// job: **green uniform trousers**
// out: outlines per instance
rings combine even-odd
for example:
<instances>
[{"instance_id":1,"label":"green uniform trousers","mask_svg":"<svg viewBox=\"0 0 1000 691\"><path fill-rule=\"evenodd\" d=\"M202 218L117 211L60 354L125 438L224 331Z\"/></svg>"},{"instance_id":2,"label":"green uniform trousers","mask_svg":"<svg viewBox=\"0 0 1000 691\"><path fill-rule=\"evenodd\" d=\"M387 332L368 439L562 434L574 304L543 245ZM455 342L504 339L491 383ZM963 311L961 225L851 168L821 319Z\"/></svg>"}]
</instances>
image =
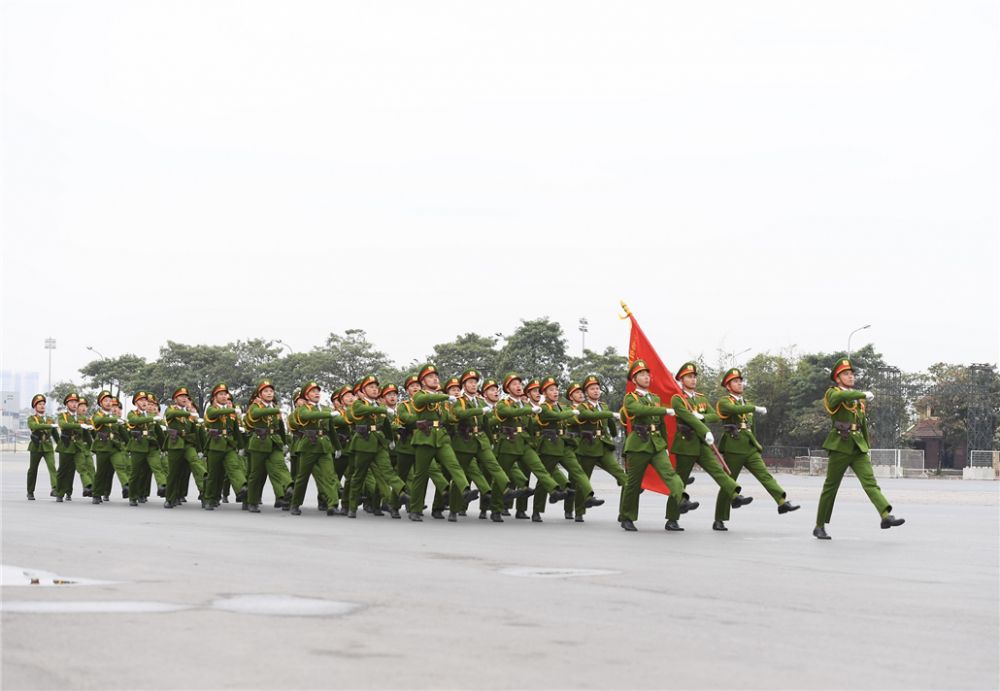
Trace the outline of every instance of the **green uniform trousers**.
<instances>
[{"instance_id":1,"label":"green uniform trousers","mask_svg":"<svg viewBox=\"0 0 1000 691\"><path fill-rule=\"evenodd\" d=\"M77 453L75 463L75 468L81 479L82 484L86 488L92 488L93 486L95 471L93 459L93 454L89 451L82 451Z\"/></svg>"},{"instance_id":2,"label":"green uniform trousers","mask_svg":"<svg viewBox=\"0 0 1000 691\"><path fill-rule=\"evenodd\" d=\"M298 473L295 479L293 498L291 503L293 507L300 507L304 501L310 475L315 481L318 493L325 497L329 508L335 507L339 501L339 486L334 469L332 454L303 452L299 454Z\"/></svg>"},{"instance_id":3,"label":"green uniform trousers","mask_svg":"<svg viewBox=\"0 0 1000 691\"><path fill-rule=\"evenodd\" d=\"M732 473L732 477L735 482L744 467L757 479L775 501L780 504L786 497L786 493L769 472L759 452L755 452L749 455L725 454L725 459ZM730 519L731 509L731 497L727 498L724 491L720 488L717 498L715 510L715 520L726 521Z\"/></svg>"},{"instance_id":4,"label":"green uniform trousers","mask_svg":"<svg viewBox=\"0 0 1000 691\"><path fill-rule=\"evenodd\" d=\"M443 509L446 504L445 500L449 495L448 487L450 483L436 461L431 463L428 473L428 477L435 488L435 493L432 505L433 510ZM409 482L416 459L416 455L404 452L397 452L395 472L405 482ZM398 510L401 506L401 501L397 495L390 505Z\"/></svg>"},{"instance_id":5,"label":"green uniform trousers","mask_svg":"<svg viewBox=\"0 0 1000 691\"><path fill-rule=\"evenodd\" d=\"M117 471L120 484L124 488L129 484L129 475L125 470L124 453L119 450L111 452L96 452L96 470L93 487L93 496L109 496L112 489L114 476Z\"/></svg>"},{"instance_id":6,"label":"green uniform trousers","mask_svg":"<svg viewBox=\"0 0 1000 691\"><path fill-rule=\"evenodd\" d=\"M161 453L157 450L146 452L129 452L129 458L131 466L129 485L129 496L130 502L149 497L150 492L150 482L152 477L151 466L151 456L157 456ZM157 462L153 459L152 463Z\"/></svg>"},{"instance_id":7,"label":"green uniform trousers","mask_svg":"<svg viewBox=\"0 0 1000 691\"><path fill-rule=\"evenodd\" d=\"M205 460L199 458L196 449L192 446L186 446L181 449L168 449L167 454L168 472L166 490L166 501L177 505L181 498L186 496L187 482L188 477L192 476L201 496L207 498L205 494L205 486L207 471L207 466Z\"/></svg>"},{"instance_id":8,"label":"green uniform trousers","mask_svg":"<svg viewBox=\"0 0 1000 691\"><path fill-rule=\"evenodd\" d=\"M837 493L846 470L850 467L857 477L870 500L880 514L892 512L892 506L881 492L874 475L869 455L865 453L847 454L830 451L827 472L819 503L817 518L817 524L822 525L830 522Z\"/></svg>"},{"instance_id":9,"label":"green uniform trousers","mask_svg":"<svg viewBox=\"0 0 1000 691\"><path fill-rule=\"evenodd\" d=\"M527 478L533 473L536 478L536 488L540 488L546 494L550 494L558 489L564 489L568 483L568 479L555 467L554 474L549 472L533 448L527 447L521 455L502 453L498 455L498 461L505 472L512 478L516 477L515 468L519 470L526 479L525 487L527 484ZM495 511L503 511L504 505L502 494L492 494L491 509ZM527 510L527 498L519 498L517 502L518 510Z\"/></svg>"},{"instance_id":10,"label":"green uniform trousers","mask_svg":"<svg viewBox=\"0 0 1000 691\"><path fill-rule=\"evenodd\" d=\"M392 467L387 450L381 447L376 452L369 452L353 451L354 465L353 473L350 479L350 502L347 510L356 510L361 498L366 479L371 468L377 491L380 478L388 486L389 494L397 495L405 489L405 484L399 477ZM381 497L375 497L376 492L365 493L372 501L374 505L381 506ZM385 487L381 490L385 493Z\"/></svg>"},{"instance_id":11,"label":"green uniform trousers","mask_svg":"<svg viewBox=\"0 0 1000 691\"><path fill-rule=\"evenodd\" d=\"M73 491L73 486L77 465L77 452L70 453L58 453L57 486L57 496L71 496Z\"/></svg>"},{"instance_id":12,"label":"green uniform trousers","mask_svg":"<svg viewBox=\"0 0 1000 691\"><path fill-rule=\"evenodd\" d=\"M54 451L50 450L48 451L31 451L29 457L29 466L27 476L27 489L28 493L34 493L37 480L38 467L41 460L44 459L47 467L52 491L57 489L57 472Z\"/></svg>"},{"instance_id":13,"label":"green uniform trousers","mask_svg":"<svg viewBox=\"0 0 1000 691\"><path fill-rule=\"evenodd\" d=\"M157 488L166 487L168 480L168 461L166 453L159 453L149 458L150 468Z\"/></svg>"},{"instance_id":14,"label":"green uniform trousers","mask_svg":"<svg viewBox=\"0 0 1000 691\"><path fill-rule=\"evenodd\" d=\"M634 521L638 519L639 496L642 482L647 466L652 465L670 492L670 498L683 496L684 490L684 484L679 474L674 470L666 449L654 454L639 452L632 452L627 455L627 479L621 501L621 519Z\"/></svg>"},{"instance_id":15,"label":"green uniform trousers","mask_svg":"<svg viewBox=\"0 0 1000 691\"><path fill-rule=\"evenodd\" d=\"M590 456L577 454L577 459L588 479L592 477L593 472L596 467L600 467L614 477L619 487L624 487L627 481L627 474L618 461L613 452L609 450L601 456ZM575 509L576 515L580 516L586 513L585 505L587 498L577 491L574 496L565 500L564 508L566 513L570 513Z\"/></svg>"},{"instance_id":16,"label":"green uniform trousers","mask_svg":"<svg viewBox=\"0 0 1000 691\"><path fill-rule=\"evenodd\" d=\"M426 495L431 465L436 460L450 479L451 483L457 486L460 495L471 486L450 444L445 444L439 447L435 447L427 445L414 445L415 458L410 485L410 513L420 513L426 507Z\"/></svg>"},{"instance_id":17,"label":"green uniform trousers","mask_svg":"<svg viewBox=\"0 0 1000 691\"><path fill-rule=\"evenodd\" d=\"M562 455L558 456L543 455L540 457L548 472L552 474L559 471L557 467L561 465L566 471L569 479L569 483L574 489L574 497L578 498L582 496L584 502L594 494L589 478L583 469L572 449L567 448ZM538 513L544 513L547 495L536 489L533 502L533 512Z\"/></svg>"},{"instance_id":18,"label":"green uniform trousers","mask_svg":"<svg viewBox=\"0 0 1000 691\"><path fill-rule=\"evenodd\" d=\"M466 476L479 490L481 495L494 492L494 482L487 478L476 461L477 455L465 452L456 452L456 456L460 465ZM460 489L453 482L450 489L448 506L450 511L457 512L464 511L468 508L468 504L465 500Z\"/></svg>"},{"instance_id":19,"label":"green uniform trousers","mask_svg":"<svg viewBox=\"0 0 1000 691\"><path fill-rule=\"evenodd\" d=\"M207 472L206 493L202 496L207 500L216 502L223 496L228 496L228 488L223 482L227 479L238 494L246 485L245 467L244 461L234 449L224 450L217 451L209 450L206 455L207 459Z\"/></svg>"},{"instance_id":20,"label":"green uniform trousers","mask_svg":"<svg viewBox=\"0 0 1000 691\"><path fill-rule=\"evenodd\" d=\"M294 483L287 466L285 464L284 454L282 448L274 448L271 452L248 451L250 468L249 473L247 503L253 505L260 505L262 498L263 488L266 478L270 479L276 498L283 498L288 488L293 487Z\"/></svg>"},{"instance_id":21,"label":"green uniform trousers","mask_svg":"<svg viewBox=\"0 0 1000 691\"><path fill-rule=\"evenodd\" d=\"M683 481L688 480L695 463L707 472L720 487L720 495L724 497L726 502L731 501L732 497L739 493L741 489L734 479L727 474L710 448L705 444L700 444L700 455L695 456L676 454L677 465L676 472ZM674 496L673 491L667 501L666 518L672 520L677 520L680 516L680 495Z\"/></svg>"}]
</instances>

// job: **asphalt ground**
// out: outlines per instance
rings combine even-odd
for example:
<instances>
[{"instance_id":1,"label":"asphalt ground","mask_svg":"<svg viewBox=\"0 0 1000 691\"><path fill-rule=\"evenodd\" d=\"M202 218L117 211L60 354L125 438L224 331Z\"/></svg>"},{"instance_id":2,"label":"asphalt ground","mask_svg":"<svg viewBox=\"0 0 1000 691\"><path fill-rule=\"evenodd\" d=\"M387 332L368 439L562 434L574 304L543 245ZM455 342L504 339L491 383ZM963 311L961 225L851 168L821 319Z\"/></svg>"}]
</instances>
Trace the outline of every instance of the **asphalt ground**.
<instances>
[{"instance_id":1,"label":"asphalt ground","mask_svg":"<svg viewBox=\"0 0 1000 691\"><path fill-rule=\"evenodd\" d=\"M55 504L43 466L34 503L25 500L26 453L2 457L2 689L431 688L746 688L750 689L997 688L1000 684L1000 482L892 478L880 482L905 526L880 531L878 516L853 477L845 477L829 532L834 540L821 542L811 537L822 477L776 476L802 510L779 517L771 499L750 477L742 481L754 503L733 513L728 534L711 531L714 485L700 473L690 492L703 506L682 518L683 534L663 531L664 496L643 493L638 533L624 533L616 522L618 491L608 476L599 473L594 487L609 500L581 524L563 519L561 505L549 506L542 525L509 518L502 525L478 520L474 512L456 524L427 519L421 524L362 514L355 520L308 511L298 518L266 507L261 514L244 513L234 503L210 513L199 509L193 495L187 506L167 512L156 499L133 509L120 499L96 507L78 495L72 503Z\"/></svg>"}]
</instances>

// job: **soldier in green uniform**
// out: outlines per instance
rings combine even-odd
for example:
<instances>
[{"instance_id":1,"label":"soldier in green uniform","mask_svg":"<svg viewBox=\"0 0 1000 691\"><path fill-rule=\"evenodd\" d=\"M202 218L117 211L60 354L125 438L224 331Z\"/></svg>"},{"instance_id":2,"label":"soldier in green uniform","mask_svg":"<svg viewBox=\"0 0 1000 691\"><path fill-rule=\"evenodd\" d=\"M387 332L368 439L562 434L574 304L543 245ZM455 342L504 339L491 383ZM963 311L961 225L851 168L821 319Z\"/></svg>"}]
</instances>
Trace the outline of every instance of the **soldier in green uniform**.
<instances>
[{"instance_id":1,"label":"soldier in green uniform","mask_svg":"<svg viewBox=\"0 0 1000 691\"><path fill-rule=\"evenodd\" d=\"M539 407L542 401L541 390L541 381L536 378L531 378L525 383L521 397L525 404L533 408ZM540 438L540 427L534 415L527 417L525 421L525 429L528 435L528 443L537 455ZM516 503L516 509L515 518L527 520L529 517L527 513L527 498L517 498ZM555 474L549 473L557 483L565 483L567 497L573 497L574 490L569 486L567 477L558 469L554 469ZM522 461L521 465L525 473L531 472Z\"/></svg>"},{"instance_id":2,"label":"soldier in green uniform","mask_svg":"<svg viewBox=\"0 0 1000 691\"><path fill-rule=\"evenodd\" d=\"M869 453L869 435L865 404L874 398L873 394L855 390L855 374L849 359L841 358L833 367L831 378L834 383L825 393L823 403L825 409L831 419L832 427L823 445L828 452L828 468L819 503L816 526L812 534L819 539L826 540L831 539L825 530L825 524L830 522L837 493L846 470L852 469L881 518L881 528L886 529L902 525L906 520L892 516L892 507L881 491L874 476Z\"/></svg>"},{"instance_id":3,"label":"soldier in green uniform","mask_svg":"<svg viewBox=\"0 0 1000 691\"><path fill-rule=\"evenodd\" d=\"M89 413L89 400L81 395L78 400L76 413L78 421L83 429L81 447L76 459L76 469L84 488L83 496L93 496L93 484L96 471L94 463L92 450L93 438L93 423Z\"/></svg>"},{"instance_id":4,"label":"soldier in green uniform","mask_svg":"<svg viewBox=\"0 0 1000 691\"><path fill-rule=\"evenodd\" d=\"M503 389L508 398L498 400L493 411L498 428L499 439L496 449L496 454L502 468L513 477L513 467L519 466L524 475L534 474L536 478L536 491L539 486L549 497L550 504L565 499L569 494L567 490L568 480L556 467L551 474L540 459L533 445L533 440L528 431L528 422L543 409L539 406L526 404L522 398L524 394L523 381L517 373L508 373L503 379ZM504 501L502 496L494 494L491 509L495 512L504 510ZM523 509L518 508L518 517L528 518Z\"/></svg>"},{"instance_id":5,"label":"soldier in green uniform","mask_svg":"<svg viewBox=\"0 0 1000 691\"><path fill-rule=\"evenodd\" d=\"M595 467L600 467L615 479L619 487L624 488L628 477L615 455L616 422L620 417L619 413L608 410L605 404L600 401L602 392L600 381L596 375L588 375L579 386L571 386L568 390L567 395L573 405L579 412L577 416L578 424L576 432L580 437L575 454L588 478L592 477ZM575 520L583 523L586 506L585 498L578 495L575 499ZM567 518L572 517L572 510L567 508Z\"/></svg>"},{"instance_id":6,"label":"soldier in green uniform","mask_svg":"<svg viewBox=\"0 0 1000 691\"><path fill-rule=\"evenodd\" d=\"M485 520L489 508L491 521L502 522L502 517L511 515L509 510L517 499L534 495L534 489L529 486L529 476L523 472L516 462L509 467L500 466L500 470L508 474L510 484L515 487L518 496L512 499L505 497L502 511L495 511L491 504L495 493L491 493L491 502L480 502L480 520ZM480 384L479 392L489 413L484 416L484 424L486 435L491 445L495 456L499 454L500 432L501 425L494 411L501 399L501 389L500 382L489 377Z\"/></svg>"},{"instance_id":7,"label":"soldier in green uniform","mask_svg":"<svg viewBox=\"0 0 1000 691\"><path fill-rule=\"evenodd\" d=\"M301 435L297 443L296 450L299 455L298 468L291 505L291 515L301 515L301 506L304 500L310 476L315 480L318 493L324 497L327 515L338 515L339 488L333 466L333 454L335 450L335 443L328 434L328 419L341 415L339 411L319 405L322 390L317 382L311 380L302 387L302 396L306 403L295 409L290 418Z\"/></svg>"},{"instance_id":8,"label":"soldier in green uniform","mask_svg":"<svg viewBox=\"0 0 1000 691\"><path fill-rule=\"evenodd\" d=\"M289 415L287 422L287 430L290 437L289 454L290 474L293 480L293 489L294 487L294 481L297 476L298 464L298 453L296 449L298 441L301 435L293 419L293 415ZM299 407L306 404L306 400L301 394L301 388L295 388L292 393L292 412ZM290 509L290 501L288 505Z\"/></svg>"},{"instance_id":9,"label":"soldier in green uniform","mask_svg":"<svg viewBox=\"0 0 1000 691\"><path fill-rule=\"evenodd\" d=\"M27 477L27 500L35 500L34 493L39 462L44 458L48 471L51 488L50 496L57 497L57 474L55 462L54 445L59 440L58 427L54 418L46 415L46 397L41 394L37 394L31 399L31 404L34 414L28 418L28 427L31 434L28 448L29 454L29 467Z\"/></svg>"},{"instance_id":10,"label":"soldier in green uniform","mask_svg":"<svg viewBox=\"0 0 1000 691\"><path fill-rule=\"evenodd\" d=\"M409 498L405 494L405 484L398 476L390 464L389 455L388 423L387 418L390 414L387 408L376 403L381 389L377 378L373 375L369 375L360 380L359 395L352 404L351 413L355 421L353 429L354 433L349 447L354 457L354 471L351 478L350 497L351 503L348 508L348 518L356 518L359 500L369 469L378 474L389 486L392 492L399 496L402 502L407 502ZM381 500L373 501L373 509L381 506Z\"/></svg>"},{"instance_id":11,"label":"soldier in green uniform","mask_svg":"<svg viewBox=\"0 0 1000 691\"><path fill-rule=\"evenodd\" d=\"M275 391L270 380L265 379L258 383L253 400L247 409L246 418L249 435L248 448L250 459L250 468L248 486L247 509L251 512L259 513L262 494L265 478L270 478L276 497L283 497L290 501L294 492L294 483L285 462L284 451L287 441L287 435L281 413L275 398Z\"/></svg>"},{"instance_id":12,"label":"soldier in green uniform","mask_svg":"<svg viewBox=\"0 0 1000 691\"><path fill-rule=\"evenodd\" d=\"M331 403L333 407L339 414L328 421L328 432L335 447L333 464L335 477L340 492L340 507L333 506L332 515L338 515L347 516L349 509L351 480L354 468L353 455L349 449L351 438L353 436L351 407L356 399L352 387L345 385L336 390L331 396Z\"/></svg>"},{"instance_id":13,"label":"soldier in green uniform","mask_svg":"<svg viewBox=\"0 0 1000 691\"><path fill-rule=\"evenodd\" d=\"M176 388L171 397L173 402L164 412L166 423L166 440L165 447L168 465L168 470L164 508L171 509L181 504L185 494L186 477L193 476L200 495L204 502L207 466L204 460L198 456L199 440L198 436L200 417L192 403L189 390L185 387Z\"/></svg>"},{"instance_id":14,"label":"soldier in green uniform","mask_svg":"<svg viewBox=\"0 0 1000 691\"><path fill-rule=\"evenodd\" d=\"M71 392L64 398L63 403L66 409L58 415L57 422L60 433L56 451L58 458L57 481L57 502L71 501L73 488L74 477L77 471L77 457L82 451L86 443L84 435L85 427L77 420L76 413L79 397L75 392ZM84 497L92 494L85 487Z\"/></svg>"},{"instance_id":15,"label":"soldier in green uniform","mask_svg":"<svg viewBox=\"0 0 1000 691\"><path fill-rule=\"evenodd\" d=\"M715 442L714 437L705 423L718 422L718 417L712 409L706 396L696 391L698 373L696 364L688 361L680 367L675 376L682 386L682 393L673 395L670 404L677 418L677 433L670 445L670 450L676 457L676 473L683 479L688 478L695 464L701 466L719 486L724 500L729 502L734 509L752 503L752 497L742 497L740 486L728 475L719 462L712 448ZM680 503L672 493L667 502L665 529L669 531L683 531L678 522L680 515Z\"/></svg>"},{"instance_id":16,"label":"soldier in green uniform","mask_svg":"<svg viewBox=\"0 0 1000 691\"><path fill-rule=\"evenodd\" d=\"M166 490L168 471L167 456L165 452L166 444L166 430L165 422L150 427L151 441L155 439L157 453L149 455L149 463L151 472L157 487L157 496L162 498L166 496ZM164 419L161 413L160 404L152 392L147 392L147 409Z\"/></svg>"},{"instance_id":17,"label":"soldier in green uniform","mask_svg":"<svg viewBox=\"0 0 1000 691\"><path fill-rule=\"evenodd\" d=\"M725 459L735 481L744 467L758 480L776 502L778 514L783 514L797 510L799 506L787 501L786 493L769 472L761 456L763 448L756 437L756 415L766 414L766 408L749 403L743 398L744 380L739 369L731 368L724 375L721 384L729 393L716 403L715 410L722 424L724 432L718 446ZM731 505L721 488L716 503L713 530L726 531L725 521L729 520Z\"/></svg>"},{"instance_id":18,"label":"soldier in green uniform","mask_svg":"<svg viewBox=\"0 0 1000 691\"><path fill-rule=\"evenodd\" d=\"M205 412L205 428L208 436L207 449L207 480L203 503L203 508L210 510L218 507L222 492L223 477L227 477L234 489L237 488L236 500L241 503L246 500L247 492L244 459L240 456L241 446L241 434L238 419L239 412L231 403L231 397L226 384L220 383L215 386L211 393L211 403Z\"/></svg>"},{"instance_id":19,"label":"soldier in green uniform","mask_svg":"<svg viewBox=\"0 0 1000 691\"><path fill-rule=\"evenodd\" d=\"M583 495L586 508L602 505L605 501L596 497L589 479L577 460L573 447L567 441L566 426L575 420L580 411L573 407L564 409L559 401L560 396L558 383L554 377L547 377L541 383L539 388L542 394L541 409L534 417L539 427L538 454L547 471L552 474L560 464L566 471L574 488L574 496ZM536 491L533 505L532 522L542 522L541 513L544 512L545 500L544 493Z\"/></svg>"},{"instance_id":20,"label":"soldier in green uniform","mask_svg":"<svg viewBox=\"0 0 1000 691\"><path fill-rule=\"evenodd\" d=\"M638 517L639 495L642 489L641 484L647 466L652 465L672 495L684 498L679 506L681 513L696 509L699 502L691 502L684 492L683 482L672 466L667 451L667 444L664 438L664 416L675 414L672 409L662 406L659 397L648 390L652 377L645 362L641 359L633 362L629 368L629 377L635 386L635 390L625 395L621 414L631 425L631 430L626 439L624 450L627 460L627 480L621 501L620 525L625 531L637 531L634 522Z\"/></svg>"},{"instance_id":21,"label":"soldier in green uniform","mask_svg":"<svg viewBox=\"0 0 1000 691\"><path fill-rule=\"evenodd\" d=\"M417 413L413 401L414 396L422 390L417 374L412 374L405 379L404 386L408 399L397 403L395 416L393 420L393 429L396 436L396 474L409 486L411 482L416 459L416 450L412 443L413 435L416 430ZM435 492L432 507L432 516L442 512L449 495L449 483L437 461L432 461L428 469L428 476L435 488ZM397 511L403 505L399 499L389 506Z\"/></svg>"},{"instance_id":22,"label":"soldier in green uniform","mask_svg":"<svg viewBox=\"0 0 1000 691\"><path fill-rule=\"evenodd\" d=\"M409 519L415 521L421 521L426 499L426 493L431 465L436 460L466 503L479 496L477 491L473 489L453 451L450 438L443 426L444 408L440 405L446 401L453 403L458 399L441 392L439 375L434 364L425 364L417 375L422 389L415 393L412 400L413 416L403 421L407 424L412 423L415 427L411 442L415 451L415 460L410 486Z\"/></svg>"},{"instance_id":23,"label":"soldier in green uniform","mask_svg":"<svg viewBox=\"0 0 1000 691\"><path fill-rule=\"evenodd\" d=\"M129 506L137 506L145 501L148 496L151 477L149 457L159 453L154 427L158 426L162 418L156 414L158 410L152 405L148 405L148 392L138 390L132 400L135 409L127 415L127 427L129 438L126 448L129 455L131 466L129 485Z\"/></svg>"},{"instance_id":24,"label":"soldier in green uniform","mask_svg":"<svg viewBox=\"0 0 1000 691\"><path fill-rule=\"evenodd\" d=\"M123 454L118 442L117 433L125 421L113 413L112 408L113 397L110 391L104 390L97 395L98 412L92 418L94 440L92 449L96 456L97 465L94 482L92 502L96 504L109 499L115 471L124 466L120 458ZM128 484L128 476L120 473L119 480L124 491Z\"/></svg>"},{"instance_id":25,"label":"soldier in green uniform","mask_svg":"<svg viewBox=\"0 0 1000 691\"><path fill-rule=\"evenodd\" d=\"M111 456L115 472L122 484L122 499L129 499L128 483L130 479L131 464L126 451L129 436L127 428L126 419L121 402L117 397L112 397L111 402L111 413L124 422L113 429L113 442L118 453Z\"/></svg>"},{"instance_id":26,"label":"soldier in green uniform","mask_svg":"<svg viewBox=\"0 0 1000 691\"><path fill-rule=\"evenodd\" d=\"M481 497L492 492L492 483L482 471L475 458L480 449L478 434L482 423L483 409L469 405L467 400L462 394L462 384L459 377L451 377L444 383L444 392L456 401L444 403L446 428L451 440L456 457L466 476L478 489ZM468 505L459 495L456 487L452 486L449 499L449 512L447 520L456 523L458 515L465 515Z\"/></svg>"}]
</instances>

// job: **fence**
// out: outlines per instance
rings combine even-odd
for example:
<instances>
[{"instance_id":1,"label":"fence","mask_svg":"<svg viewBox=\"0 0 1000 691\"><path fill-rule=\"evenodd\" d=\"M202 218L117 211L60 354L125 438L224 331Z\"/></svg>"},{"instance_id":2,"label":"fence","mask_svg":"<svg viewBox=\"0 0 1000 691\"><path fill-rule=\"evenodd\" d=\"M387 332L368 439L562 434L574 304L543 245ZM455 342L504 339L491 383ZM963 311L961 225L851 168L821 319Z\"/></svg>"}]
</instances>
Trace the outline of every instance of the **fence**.
<instances>
[{"instance_id":1,"label":"fence","mask_svg":"<svg viewBox=\"0 0 1000 691\"><path fill-rule=\"evenodd\" d=\"M924 451L916 449L872 449L870 454L874 472L877 477L899 478L904 477L926 477L926 472L924 462ZM795 457L793 471L811 475L825 475L828 462L827 454L824 450L820 456L819 450L809 449L809 454Z\"/></svg>"},{"instance_id":2,"label":"fence","mask_svg":"<svg viewBox=\"0 0 1000 691\"><path fill-rule=\"evenodd\" d=\"M1000 451L996 450L972 450L969 454L969 466L963 469L963 478L968 479L1000 479Z\"/></svg>"}]
</instances>

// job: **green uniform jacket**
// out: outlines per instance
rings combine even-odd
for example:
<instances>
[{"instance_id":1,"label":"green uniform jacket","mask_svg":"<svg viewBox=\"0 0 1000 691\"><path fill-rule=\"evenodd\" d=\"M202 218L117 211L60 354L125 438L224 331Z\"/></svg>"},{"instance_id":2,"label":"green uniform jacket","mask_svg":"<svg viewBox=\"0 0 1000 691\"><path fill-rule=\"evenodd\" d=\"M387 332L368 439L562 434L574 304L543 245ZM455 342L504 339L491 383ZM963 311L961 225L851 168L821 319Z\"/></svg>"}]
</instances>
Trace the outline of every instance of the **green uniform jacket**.
<instances>
[{"instance_id":1,"label":"green uniform jacket","mask_svg":"<svg viewBox=\"0 0 1000 691\"><path fill-rule=\"evenodd\" d=\"M95 428L93 433L94 439L91 449L96 453L112 453L119 450L117 434L122 421L117 416L107 413L102 410L93 417L93 424Z\"/></svg>"},{"instance_id":2,"label":"green uniform jacket","mask_svg":"<svg viewBox=\"0 0 1000 691\"><path fill-rule=\"evenodd\" d=\"M534 414L531 407L522 402L511 399L501 399L494 408L494 416L499 429L497 430L498 438L497 454L523 455L527 447L532 446L528 424Z\"/></svg>"},{"instance_id":3,"label":"green uniform jacket","mask_svg":"<svg viewBox=\"0 0 1000 691\"><path fill-rule=\"evenodd\" d=\"M440 392L420 391L415 394L411 402L412 418L406 422L412 421L415 429L412 438L412 446L430 446L437 448L451 444L451 439L444 427L445 407L440 404L449 399L448 395Z\"/></svg>"},{"instance_id":4,"label":"green uniform jacket","mask_svg":"<svg viewBox=\"0 0 1000 691\"><path fill-rule=\"evenodd\" d=\"M287 442L287 436L280 408L274 407L269 407L253 402L249 407L245 417L248 427L248 450L256 452L269 453L275 449L282 449Z\"/></svg>"},{"instance_id":5,"label":"green uniform jacket","mask_svg":"<svg viewBox=\"0 0 1000 691\"><path fill-rule=\"evenodd\" d=\"M626 417L632 426L632 430L627 436L624 448L624 453L640 453L655 454L667 449L667 444L664 435L664 417L667 413L667 408L661 405L660 399L657 395L650 393L643 395L634 391L626 394L623 403L623 409Z\"/></svg>"},{"instance_id":6,"label":"green uniform jacket","mask_svg":"<svg viewBox=\"0 0 1000 691\"><path fill-rule=\"evenodd\" d=\"M671 399L671 406L675 412L678 423L678 429L670 447L670 451L675 454L691 456L700 456L700 447L706 434L710 431L706 423L718 422L719 418L711 407L707 397L700 393L696 393L692 398L684 394L674 394ZM694 413L704 416L704 421L697 418ZM690 430L685 433L685 426Z\"/></svg>"},{"instance_id":7,"label":"green uniform jacket","mask_svg":"<svg viewBox=\"0 0 1000 691\"><path fill-rule=\"evenodd\" d=\"M148 453L158 448L153 427L159 425L154 416L132 411L127 415L127 424L129 436L126 448L129 452L142 453Z\"/></svg>"},{"instance_id":8,"label":"green uniform jacket","mask_svg":"<svg viewBox=\"0 0 1000 691\"><path fill-rule=\"evenodd\" d=\"M393 421L394 430L396 435L396 452L411 455L415 453L412 443L412 437L415 429L414 424L416 418L416 414L412 406L412 401L403 401L398 403L396 409L397 414Z\"/></svg>"},{"instance_id":9,"label":"green uniform jacket","mask_svg":"<svg viewBox=\"0 0 1000 691\"><path fill-rule=\"evenodd\" d=\"M575 415L572 409L564 410L559 403L542 402L540 406L542 411L534 416L538 427L538 443L537 450L540 455L553 456L564 456L566 448L566 423L574 419Z\"/></svg>"},{"instance_id":10,"label":"green uniform jacket","mask_svg":"<svg viewBox=\"0 0 1000 691\"><path fill-rule=\"evenodd\" d=\"M85 435L77 416L68 411L64 411L58 416L57 421L60 431L56 452L64 454L74 454L78 452L87 450L87 443Z\"/></svg>"},{"instance_id":11,"label":"green uniform jacket","mask_svg":"<svg viewBox=\"0 0 1000 691\"><path fill-rule=\"evenodd\" d=\"M54 445L58 442L59 436L58 431L51 426L56 424L56 419L48 416L33 415L28 418L27 424L31 433L31 440L28 446L29 452L46 452L54 450Z\"/></svg>"},{"instance_id":12,"label":"green uniform jacket","mask_svg":"<svg viewBox=\"0 0 1000 691\"><path fill-rule=\"evenodd\" d=\"M449 421L453 427L452 440L452 446L456 452L475 454L490 445L488 438L485 433L485 427L483 418L485 401L477 396L471 398L462 394L456 403L448 407Z\"/></svg>"},{"instance_id":13,"label":"green uniform jacket","mask_svg":"<svg viewBox=\"0 0 1000 691\"><path fill-rule=\"evenodd\" d=\"M719 452L741 455L748 455L756 451L763 451L763 447L756 438L755 432L756 422L754 414L755 406L730 395L718 400L715 407L717 416L723 424L724 431L718 443Z\"/></svg>"},{"instance_id":14,"label":"green uniform jacket","mask_svg":"<svg viewBox=\"0 0 1000 691\"><path fill-rule=\"evenodd\" d=\"M349 448L350 452L373 453L382 448L388 448L388 440L386 434L386 424L388 412L384 406L374 404L359 396L353 403L351 407L351 417L353 421L353 434Z\"/></svg>"},{"instance_id":15,"label":"green uniform jacket","mask_svg":"<svg viewBox=\"0 0 1000 691\"><path fill-rule=\"evenodd\" d=\"M824 407L831 418L832 428L823 444L823 448L829 451L847 454L867 453L870 449L869 433L865 405L865 393L857 390L846 390L831 386L826 392L823 401Z\"/></svg>"},{"instance_id":16,"label":"green uniform jacket","mask_svg":"<svg viewBox=\"0 0 1000 691\"><path fill-rule=\"evenodd\" d=\"M165 449L182 449L189 445L196 448L200 446L199 442L197 424L193 420L190 412L185 408L175 405L170 405L164 413L167 427Z\"/></svg>"},{"instance_id":17,"label":"green uniform jacket","mask_svg":"<svg viewBox=\"0 0 1000 691\"><path fill-rule=\"evenodd\" d=\"M590 457L599 457L615 447L614 438L617 434L613 412L603 407L588 400L579 405L578 426L577 431L580 436L576 454Z\"/></svg>"},{"instance_id":18,"label":"green uniform jacket","mask_svg":"<svg viewBox=\"0 0 1000 691\"><path fill-rule=\"evenodd\" d=\"M237 421L235 408L210 406L205 413L205 426L207 434L207 450L212 451L218 451L239 450L242 445L238 419Z\"/></svg>"},{"instance_id":19,"label":"green uniform jacket","mask_svg":"<svg viewBox=\"0 0 1000 691\"><path fill-rule=\"evenodd\" d=\"M296 408L289 421L301 435L295 444L294 452L302 454L332 454L334 450L334 445L328 433L329 425L328 421L333 417L333 409L308 403Z\"/></svg>"}]
</instances>

